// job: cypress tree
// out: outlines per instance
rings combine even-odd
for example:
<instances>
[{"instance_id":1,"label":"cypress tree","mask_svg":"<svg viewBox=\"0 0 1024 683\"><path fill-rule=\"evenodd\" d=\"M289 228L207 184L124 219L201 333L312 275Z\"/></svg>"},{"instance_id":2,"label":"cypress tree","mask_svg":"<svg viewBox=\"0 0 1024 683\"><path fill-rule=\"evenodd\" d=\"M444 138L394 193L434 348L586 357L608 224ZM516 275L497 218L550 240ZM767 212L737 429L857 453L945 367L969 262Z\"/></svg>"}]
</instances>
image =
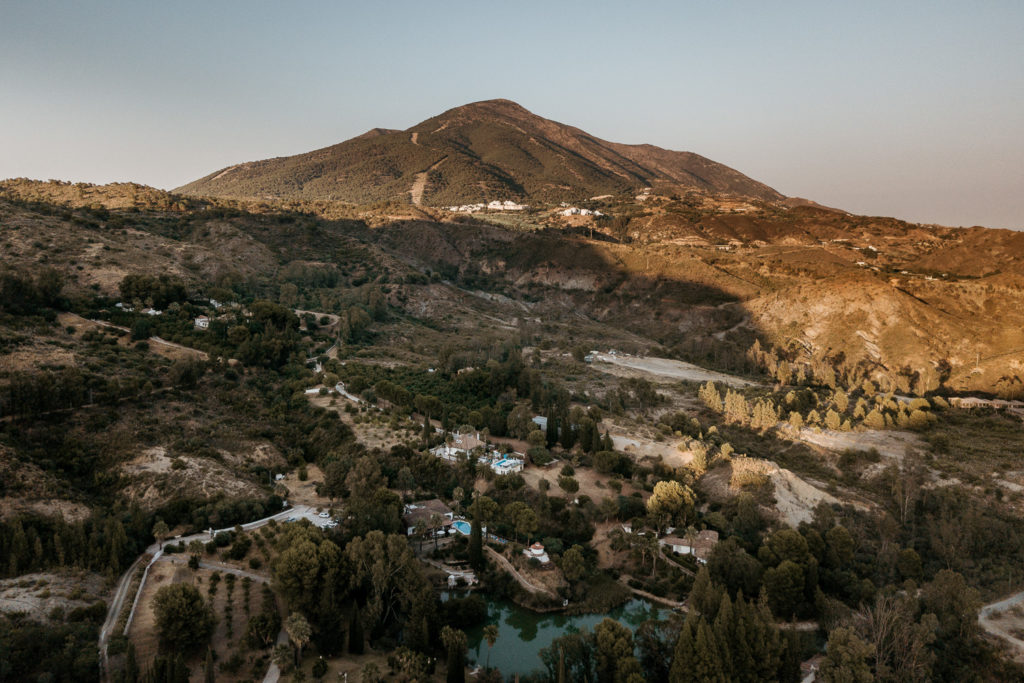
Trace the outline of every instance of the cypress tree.
<instances>
[{"instance_id":1,"label":"cypress tree","mask_svg":"<svg viewBox=\"0 0 1024 683\"><path fill-rule=\"evenodd\" d=\"M216 677L214 669L214 665L212 648L208 648L205 664L205 683L215 683Z\"/></svg>"},{"instance_id":2,"label":"cypress tree","mask_svg":"<svg viewBox=\"0 0 1024 683\"><path fill-rule=\"evenodd\" d=\"M718 612L713 625L713 631L719 651L722 673L729 681L737 678L736 674L742 673L742 669L734 669L733 647L743 647L735 641L736 629L736 622L732 602L727 593L723 593Z\"/></svg>"},{"instance_id":3,"label":"cypress tree","mask_svg":"<svg viewBox=\"0 0 1024 683\"><path fill-rule=\"evenodd\" d=\"M612 439L607 431L606 431L603 439L602 450L613 451L614 449L614 444Z\"/></svg>"},{"instance_id":4,"label":"cypress tree","mask_svg":"<svg viewBox=\"0 0 1024 683\"><path fill-rule=\"evenodd\" d=\"M680 630L679 636L674 651L669 680L675 683L681 683L694 680L693 675L695 661L694 654L695 648L694 631L698 617L692 609L688 614Z\"/></svg>"},{"instance_id":5,"label":"cypress tree","mask_svg":"<svg viewBox=\"0 0 1024 683\"><path fill-rule=\"evenodd\" d=\"M697 626L693 658L694 662L692 673L696 680L708 682L727 681L723 674L720 655L715 637L707 621L701 618Z\"/></svg>"},{"instance_id":6,"label":"cypress tree","mask_svg":"<svg viewBox=\"0 0 1024 683\"><path fill-rule=\"evenodd\" d=\"M469 561L474 570L481 571L484 567L484 560L482 544L482 532L481 523L478 516L474 515L471 526L471 531L469 543Z\"/></svg>"},{"instance_id":7,"label":"cypress tree","mask_svg":"<svg viewBox=\"0 0 1024 683\"><path fill-rule=\"evenodd\" d=\"M549 415L547 419L546 428L546 443L549 448L556 444L558 441L558 423L557 418L553 415Z\"/></svg>"},{"instance_id":8,"label":"cypress tree","mask_svg":"<svg viewBox=\"0 0 1024 683\"><path fill-rule=\"evenodd\" d=\"M189 683L189 671L185 664L183 656L178 653L173 662L173 666L170 670L171 674L170 680L174 683Z\"/></svg>"},{"instance_id":9,"label":"cypress tree","mask_svg":"<svg viewBox=\"0 0 1024 683\"><path fill-rule=\"evenodd\" d=\"M360 615L358 606L354 606L349 629L349 653L358 655L364 653L364 638Z\"/></svg>"},{"instance_id":10,"label":"cypress tree","mask_svg":"<svg viewBox=\"0 0 1024 683\"><path fill-rule=\"evenodd\" d=\"M129 641L127 648L124 672L124 683L138 683L140 673L137 661L135 647L133 643Z\"/></svg>"}]
</instances>

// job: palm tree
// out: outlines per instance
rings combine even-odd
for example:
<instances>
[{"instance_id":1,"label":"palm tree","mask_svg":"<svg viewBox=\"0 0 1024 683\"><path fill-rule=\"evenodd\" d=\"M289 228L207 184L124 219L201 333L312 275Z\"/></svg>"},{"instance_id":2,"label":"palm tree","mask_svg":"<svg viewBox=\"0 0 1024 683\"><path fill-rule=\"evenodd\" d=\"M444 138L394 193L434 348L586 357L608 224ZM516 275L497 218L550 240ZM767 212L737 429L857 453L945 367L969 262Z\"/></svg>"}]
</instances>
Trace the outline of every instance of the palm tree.
<instances>
[{"instance_id":1,"label":"palm tree","mask_svg":"<svg viewBox=\"0 0 1024 683\"><path fill-rule=\"evenodd\" d=\"M434 541L435 553L438 549L437 531L443 527L442 517L436 513L432 513L430 517L429 525Z\"/></svg>"},{"instance_id":2,"label":"palm tree","mask_svg":"<svg viewBox=\"0 0 1024 683\"><path fill-rule=\"evenodd\" d=\"M657 559L660 553L660 543L658 537L654 534L652 534L644 537L644 544L648 546L648 551L652 558L652 568L651 573L653 576L656 570Z\"/></svg>"},{"instance_id":3,"label":"palm tree","mask_svg":"<svg viewBox=\"0 0 1024 683\"><path fill-rule=\"evenodd\" d=\"M422 553L422 545L424 536L428 528L427 521L418 518L414 525L414 534L419 538L419 552Z\"/></svg>"},{"instance_id":4,"label":"palm tree","mask_svg":"<svg viewBox=\"0 0 1024 683\"><path fill-rule=\"evenodd\" d=\"M698 535L698 532L694 526L691 525L686 528L685 537L687 541L689 550L689 553L692 557L694 554L694 544L696 539Z\"/></svg>"},{"instance_id":5,"label":"palm tree","mask_svg":"<svg viewBox=\"0 0 1024 683\"><path fill-rule=\"evenodd\" d=\"M290 640L296 648L296 666L300 665L301 661L301 653L303 648L310 640L312 633L311 628L307 620L301 613L293 612L286 620L284 626Z\"/></svg>"},{"instance_id":6,"label":"palm tree","mask_svg":"<svg viewBox=\"0 0 1024 683\"><path fill-rule=\"evenodd\" d=\"M484 640L488 643L488 652L485 669L490 669L489 662L490 653L499 635L499 630L497 624L489 624L484 627L482 632Z\"/></svg>"}]
</instances>

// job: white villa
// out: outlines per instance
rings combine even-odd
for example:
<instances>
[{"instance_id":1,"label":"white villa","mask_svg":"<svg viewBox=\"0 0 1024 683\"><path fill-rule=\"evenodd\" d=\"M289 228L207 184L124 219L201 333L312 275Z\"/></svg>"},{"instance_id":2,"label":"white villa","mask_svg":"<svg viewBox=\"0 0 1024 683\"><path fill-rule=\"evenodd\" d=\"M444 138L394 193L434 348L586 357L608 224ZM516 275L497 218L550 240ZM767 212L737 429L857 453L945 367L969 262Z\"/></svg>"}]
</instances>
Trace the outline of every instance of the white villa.
<instances>
[{"instance_id":1,"label":"white villa","mask_svg":"<svg viewBox=\"0 0 1024 683\"><path fill-rule=\"evenodd\" d=\"M521 454L503 454L497 450L486 451L486 443L479 438L479 434L474 435L454 433L452 438L452 442L439 445L429 451L437 457L450 462L458 462L461 457L468 457L471 451L478 448L483 451L479 458L479 462L489 465L495 473L501 475L521 472L525 465L525 461Z\"/></svg>"},{"instance_id":2,"label":"white villa","mask_svg":"<svg viewBox=\"0 0 1024 683\"><path fill-rule=\"evenodd\" d=\"M210 320L208 316L204 315L200 315L194 319L194 327L197 329L205 330L209 328Z\"/></svg>"},{"instance_id":3,"label":"white villa","mask_svg":"<svg viewBox=\"0 0 1024 683\"><path fill-rule=\"evenodd\" d=\"M499 460L491 460L490 465L491 469L498 475L503 475L521 472L524 467L524 460L516 458L497 455L494 457L499 457Z\"/></svg>"},{"instance_id":4,"label":"white villa","mask_svg":"<svg viewBox=\"0 0 1024 683\"><path fill-rule=\"evenodd\" d=\"M439 518L441 523L440 527L445 533L454 521L453 511L439 499L428 500L406 505L403 512L402 520L407 529L407 535L412 537L416 532L416 526L418 522L422 522L429 527L431 520L435 515Z\"/></svg>"},{"instance_id":5,"label":"white villa","mask_svg":"<svg viewBox=\"0 0 1024 683\"><path fill-rule=\"evenodd\" d=\"M673 536L667 536L658 540L660 545L678 554L693 554L698 562L706 564L711 551L718 543L719 535L717 531L711 530L703 530L691 539Z\"/></svg>"}]
</instances>

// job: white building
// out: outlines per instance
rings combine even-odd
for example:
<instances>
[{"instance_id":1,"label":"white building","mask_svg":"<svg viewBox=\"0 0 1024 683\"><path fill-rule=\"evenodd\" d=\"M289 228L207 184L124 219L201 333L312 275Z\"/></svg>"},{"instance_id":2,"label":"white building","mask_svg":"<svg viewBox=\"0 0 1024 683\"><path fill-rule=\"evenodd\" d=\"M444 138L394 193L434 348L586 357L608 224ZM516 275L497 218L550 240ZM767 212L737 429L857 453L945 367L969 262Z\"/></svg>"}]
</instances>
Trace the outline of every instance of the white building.
<instances>
[{"instance_id":1,"label":"white building","mask_svg":"<svg viewBox=\"0 0 1024 683\"><path fill-rule=\"evenodd\" d=\"M194 319L194 327L197 329L205 330L209 328L210 320L208 316L204 315L200 315Z\"/></svg>"},{"instance_id":2,"label":"white building","mask_svg":"<svg viewBox=\"0 0 1024 683\"><path fill-rule=\"evenodd\" d=\"M527 549L523 550L523 554L528 558L537 560L542 564L546 564L551 561L543 545L538 542L533 544Z\"/></svg>"},{"instance_id":3,"label":"white building","mask_svg":"<svg viewBox=\"0 0 1024 683\"><path fill-rule=\"evenodd\" d=\"M490 465L492 470L499 475L503 475L521 472L524 467L524 461L517 458L497 456L501 458L493 460Z\"/></svg>"},{"instance_id":4,"label":"white building","mask_svg":"<svg viewBox=\"0 0 1024 683\"><path fill-rule=\"evenodd\" d=\"M706 564L709 555L718 542L719 536L718 531L708 530L703 530L691 539L673 536L667 536L659 539L659 544L675 553L682 554L692 554L698 562Z\"/></svg>"}]
</instances>

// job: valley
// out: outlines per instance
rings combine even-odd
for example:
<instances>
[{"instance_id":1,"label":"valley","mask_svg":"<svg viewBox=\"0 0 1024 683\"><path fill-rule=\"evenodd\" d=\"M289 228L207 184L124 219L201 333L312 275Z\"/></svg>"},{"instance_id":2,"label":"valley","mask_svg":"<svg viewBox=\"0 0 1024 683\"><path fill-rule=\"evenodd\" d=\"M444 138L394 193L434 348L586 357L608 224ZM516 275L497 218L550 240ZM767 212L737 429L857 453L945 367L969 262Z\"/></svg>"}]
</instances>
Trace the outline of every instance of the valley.
<instances>
[{"instance_id":1,"label":"valley","mask_svg":"<svg viewBox=\"0 0 1024 683\"><path fill-rule=\"evenodd\" d=\"M309 154L230 166L170 194L131 183L100 186L18 180L0 182L0 570L0 638L17 672L117 681L290 679L439 680L477 670L477 680L684 680L702 639L749 628L762 680L798 680L846 642L872 643L875 671L916 671L914 680L1012 680L1021 673L1020 634L1012 596L1024 586L1024 425L1022 421L1024 243L1011 231L950 228L854 215L785 197L731 169L687 153L610 143L500 100L453 109L404 131L385 129ZM704 649L723 671L744 667L734 651ZM81 656L49 656L70 641ZM899 636L876 625L891 616Z\"/></svg>"}]
</instances>

